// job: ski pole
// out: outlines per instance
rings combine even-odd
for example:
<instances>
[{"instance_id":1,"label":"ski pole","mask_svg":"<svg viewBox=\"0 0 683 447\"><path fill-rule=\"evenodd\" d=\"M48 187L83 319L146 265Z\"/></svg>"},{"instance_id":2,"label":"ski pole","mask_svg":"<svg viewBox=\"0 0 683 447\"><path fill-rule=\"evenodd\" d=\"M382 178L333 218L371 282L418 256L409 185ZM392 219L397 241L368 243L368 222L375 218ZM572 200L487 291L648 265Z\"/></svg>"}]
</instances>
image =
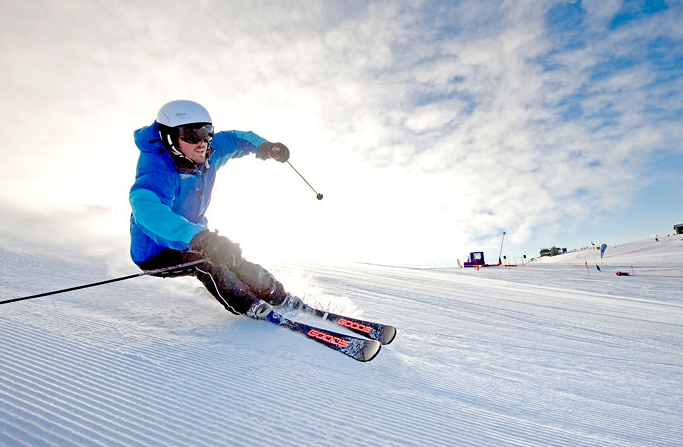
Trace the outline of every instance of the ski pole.
<instances>
[{"instance_id":1,"label":"ski pole","mask_svg":"<svg viewBox=\"0 0 683 447\"><path fill-rule=\"evenodd\" d=\"M29 296L0 301L0 305L15 302L57 294L92 287L125 280L148 275L153 275L187 267L205 262L205 259L194 261L173 266L151 270L143 271L139 273L116 278L83 285L38 294Z\"/></svg>"},{"instance_id":2,"label":"ski pole","mask_svg":"<svg viewBox=\"0 0 683 447\"><path fill-rule=\"evenodd\" d=\"M311 185L293 166L288 160L287 164L297 173L312 190L316 193L316 197L319 201L323 199L323 195L322 193L318 193Z\"/></svg>"}]
</instances>

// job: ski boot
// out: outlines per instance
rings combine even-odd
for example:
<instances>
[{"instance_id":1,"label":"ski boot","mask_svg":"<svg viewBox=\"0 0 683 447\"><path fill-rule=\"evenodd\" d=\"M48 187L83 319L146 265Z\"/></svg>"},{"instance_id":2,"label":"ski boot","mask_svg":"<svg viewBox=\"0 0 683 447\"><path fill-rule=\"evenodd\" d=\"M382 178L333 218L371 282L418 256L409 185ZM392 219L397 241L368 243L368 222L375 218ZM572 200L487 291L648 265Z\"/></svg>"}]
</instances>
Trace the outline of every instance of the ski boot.
<instances>
[{"instance_id":1,"label":"ski boot","mask_svg":"<svg viewBox=\"0 0 683 447\"><path fill-rule=\"evenodd\" d=\"M283 316L273 310L272 306L263 300L260 300L252 305L246 313L248 317L259 320L263 320L278 324L279 324L282 317Z\"/></svg>"},{"instance_id":2,"label":"ski boot","mask_svg":"<svg viewBox=\"0 0 683 447\"><path fill-rule=\"evenodd\" d=\"M283 302L279 304L279 306L284 307L288 307L295 310L301 309L305 305L303 301L299 298L295 296L288 294L287 295Z\"/></svg>"}]
</instances>

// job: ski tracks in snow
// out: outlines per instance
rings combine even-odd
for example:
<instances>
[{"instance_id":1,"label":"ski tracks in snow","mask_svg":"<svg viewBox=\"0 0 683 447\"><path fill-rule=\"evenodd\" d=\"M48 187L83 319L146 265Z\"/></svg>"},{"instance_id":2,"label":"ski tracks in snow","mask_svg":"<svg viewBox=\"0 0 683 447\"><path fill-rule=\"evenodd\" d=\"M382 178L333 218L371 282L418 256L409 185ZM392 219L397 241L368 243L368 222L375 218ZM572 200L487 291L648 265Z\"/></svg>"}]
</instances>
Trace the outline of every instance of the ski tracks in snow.
<instances>
[{"instance_id":1,"label":"ski tracks in snow","mask_svg":"<svg viewBox=\"0 0 683 447\"><path fill-rule=\"evenodd\" d=\"M554 289L528 285L521 276L515 283L457 272L356 265L339 267L304 266L272 269L286 285L288 277L305 277L318 299L332 310L344 309L351 317L366 318L395 325L399 336L370 363L359 363L281 328L228 314L190 281L149 278L58 296L0 307L0 445L139 446L336 446L583 445L587 446L676 445L683 437L682 374L680 308L646 300L616 299L571 289L571 282ZM25 268L0 285L3 295L20 295L19 285L31 280L35 288L59 278L56 288L70 286L70 266L20 255Z\"/></svg>"}]
</instances>

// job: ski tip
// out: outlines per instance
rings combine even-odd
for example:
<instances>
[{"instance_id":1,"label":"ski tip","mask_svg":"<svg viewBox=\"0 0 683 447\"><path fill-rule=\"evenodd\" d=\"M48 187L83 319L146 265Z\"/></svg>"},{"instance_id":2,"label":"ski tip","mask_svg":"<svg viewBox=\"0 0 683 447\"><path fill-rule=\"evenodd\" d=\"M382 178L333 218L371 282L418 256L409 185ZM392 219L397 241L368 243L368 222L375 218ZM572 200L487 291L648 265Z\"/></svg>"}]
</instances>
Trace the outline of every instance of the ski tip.
<instances>
[{"instance_id":1,"label":"ski tip","mask_svg":"<svg viewBox=\"0 0 683 447\"><path fill-rule=\"evenodd\" d=\"M384 345L388 345L389 344L395 339L397 332L395 327L386 325L383 329L381 338L380 342Z\"/></svg>"},{"instance_id":2,"label":"ski tip","mask_svg":"<svg viewBox=\"0 0 683 447\"><path fill-rule=\"evenodd\" d=\"M360 360L364 362L368 362L372 360L377 356L381 349L382 344L378 341L374 340L368 340L365 344L361 354Z\"/></svg>"}]
</instances>

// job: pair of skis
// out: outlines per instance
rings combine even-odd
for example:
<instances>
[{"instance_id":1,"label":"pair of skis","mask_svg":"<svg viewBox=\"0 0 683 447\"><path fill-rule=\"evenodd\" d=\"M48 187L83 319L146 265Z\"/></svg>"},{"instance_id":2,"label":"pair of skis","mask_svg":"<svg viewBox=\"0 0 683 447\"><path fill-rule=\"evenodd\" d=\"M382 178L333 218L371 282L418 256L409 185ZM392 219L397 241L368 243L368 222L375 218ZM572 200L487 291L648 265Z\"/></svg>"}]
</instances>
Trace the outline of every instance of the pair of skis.
<instances>
[{"instance_id":1,"label":"pair of skis","mask_svg":"<svg viewBox=\"0 0 683 447\"><path fill-rule=\"evenodd\" d=\"M352 318L320 310L304 304L299 309L299 310L336 324L362 336L358 337L335 332L288 319L274 309L261 319L302 334L332 349L342 353L358 361L366 362L375 358L383 345L391 343L396 335L395 327L379 323ZM248 315L256 312L251 310Z\"/></svg>"}]
</instances>

